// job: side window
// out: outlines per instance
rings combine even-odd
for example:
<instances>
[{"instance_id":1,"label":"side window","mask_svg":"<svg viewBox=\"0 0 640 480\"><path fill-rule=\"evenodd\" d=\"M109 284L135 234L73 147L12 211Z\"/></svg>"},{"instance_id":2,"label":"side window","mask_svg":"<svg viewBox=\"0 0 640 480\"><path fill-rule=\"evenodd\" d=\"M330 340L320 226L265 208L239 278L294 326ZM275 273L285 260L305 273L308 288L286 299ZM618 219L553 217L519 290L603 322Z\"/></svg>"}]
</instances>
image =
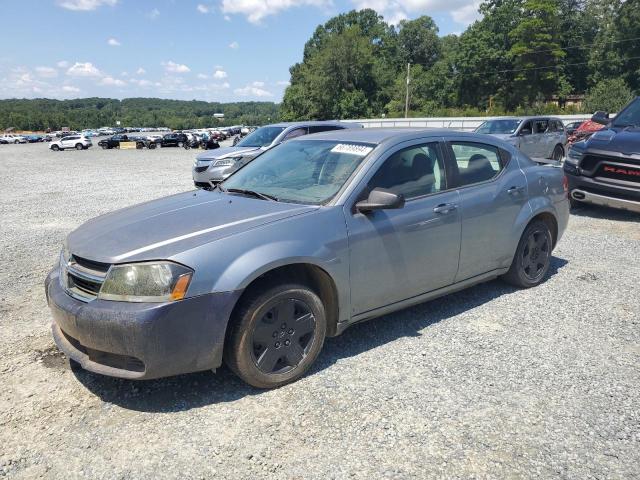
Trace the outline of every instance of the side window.
<instances>
[{"instance_id":1,"label":"side window","mask_svg":"<svg viewBox=\"0 0 640 480\"><path fill-rule=\"evenodd\" d=\"M566 132L565 131L564 126L561 121L557 120L553 121L556 125L556 131L562 133Z\"/></svg>"},{"instance_id":2,"label":"side window","mask_svg":"<svg viewBox=\"0 0 640 480\"><path fill-rule=\"evenodd\" d=\"M451 147L455 161L454 172L457 169L458 186L465 186L490 180L498 175L503 168L504 165L498 148L490 145L478 143L464 142L452 142Z\"/></svg>"},{"instance_id":3,"label":"side window","mask_svg":"<svg viewBox=\"0 0 640 480\"><path fill-rule=\"evenodd\" d=\"M288 133L283 139L283 141L286 141L297 137L302 136L307 134L307 128L297 128Z\"/></svg>"},{"instance_id":4,"label":"side window","mask_svg":"<svg viewBox=\"0 0 640 480\"><path fill-rule=\"evenodd\" d=\"M441 191L446 189L444 162L437 143L428 143L407 148L392 154L383 164L370 180L368 184L369 191L375 188L384 188L399 194L403 194L407 200L417 197Z\"/></svg>"},{"instance_id":5,"label":"side window","mask_svg":"<svg viewBox=\"0 0 640 480\"><path fill-rule=\"evenodd\" d=\"M320 126L310 126L309 129L309 134L318 133L328 131L340 130L344 128L343 127L331 125L327 125L327 126L322 125Z\"/></svg>"},{"instance_id":6,"label":"side window","mask_svg":"<svg viewBox=\"0 0 640 480\"><path fill-rule=\"evenodd\" d=\"M534 121L535 127L534 133L542 134L547 132L549 122L545 119L541 119L539 120Z\"/></svg>"},{"instance_id":7,"label":"side window","mask_svg":"<svg viewBox=\"0 0 640 480\"><path fill-rule=\"evenodd\" d=\"M530 135L533 133L531 121L526 121L520 130L520 135Z\"/></svg>"}]
</instances>

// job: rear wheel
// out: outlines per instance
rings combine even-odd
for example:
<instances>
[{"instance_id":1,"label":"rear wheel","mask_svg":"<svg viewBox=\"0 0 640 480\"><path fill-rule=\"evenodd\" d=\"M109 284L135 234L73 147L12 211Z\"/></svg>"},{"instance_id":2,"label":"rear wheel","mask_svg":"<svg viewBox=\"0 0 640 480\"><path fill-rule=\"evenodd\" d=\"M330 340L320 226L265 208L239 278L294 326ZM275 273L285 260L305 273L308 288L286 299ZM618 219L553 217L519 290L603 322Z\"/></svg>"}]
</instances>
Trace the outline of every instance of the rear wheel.
<instances>
[{"instance_id":1,"label":"rear wheel","mask_svg":"<svg viewBox=\"0 0 640 480\"><path fill-rule=\"evenodd\" d=\"M553 151L551 158L552 159L557 161L561 161L564 156L564 148L560 145L556 145L556 146Z\"/></svg>"},{"instance_id":2,"label":"rear wheel","mask_svg":"<svg viewBox=\"0 0 640 480\"><path fill-rule=\"evenodd\" d=\"M136 145L136 149L142 149L144 148L144 144L142 142L138 142Z\"/></svg>"},{"instance_id":3,"label":"rear wheel","mask_svg":"<svg viewBox=\"0 0 640 480\"><path fill-rule=\"evenodd\" d=\"M58 145L52 145L51 148L54 151L59 151L60 149Z\"/></svg>"},{"instance_id":4,"label":"rear wheel","mask_svg":"<svg viewBox=\"0 0 640 480\"><path fill-rule=\"evenodd\" d=\"M82 144L79 143L75 145L76 150L83 150L84 148Z\"/></svg>"},{"instance_id":5,"label":"rear wheel","mask_svg":"<svg viewBox=\"0 0 640 480\"><path fill-rule=\"evenodd\" d=\"M184 146L184 143L182 142L178 142L177 145L180 149L181 148Z\"/></svg>"},{"instance_id":6,"label":"rear wheel","mask_svg":"<svg viewBox=\"0 0 640 480\"><path fill-rule=\"evenodd\" d=\"M544 222L540 220L535 220L527 226L520 240L511 266L509 270L503 277L504 280L513 285L522 288L529 288L540 284L549 270L552 248L552 236L548 225Z\"/></svg>"},{"instance_id":7,"label":"rear wheel","mask_svg":"<svg viewBox=\"0 0 640 480\"><path fill-rule=\"evenodd\" d=\"M225 360L229 367L246 383L259 388L275 388L296 380L302 376L316 359L323 345L326 332L326 317L324 305L316 293L304 285L286 284L264 289L259 288L252 292L243 300L234 316L232 328L225 346Z\"/></svg>"}]
</instances>

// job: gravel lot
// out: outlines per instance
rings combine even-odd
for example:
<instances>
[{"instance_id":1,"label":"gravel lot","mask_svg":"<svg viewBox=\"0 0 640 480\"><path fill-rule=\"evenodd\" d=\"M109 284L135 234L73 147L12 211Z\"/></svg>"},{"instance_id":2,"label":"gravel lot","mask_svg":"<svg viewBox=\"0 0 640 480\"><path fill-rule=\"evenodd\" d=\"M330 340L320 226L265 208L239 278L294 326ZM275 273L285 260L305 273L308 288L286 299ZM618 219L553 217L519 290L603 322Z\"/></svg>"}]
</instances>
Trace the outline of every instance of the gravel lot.
<instances>
[{"instance_id":1,"label":"gravel lot","mask_svg":"<svg viewBox=\"0 0 640 480\"><path fill-rule=\"evenodd\" d=\"M111 210L191 188L190 167L196 152L173 148L150 151L83 151L49 152L45 144L0 146L0 210L2 217L0 259L0 461L0 476L15 478L319 478L640 478L640 260L640 216L596 207L578 210L556 251L549 280L538 288L521 292L496 281L360 325L327 342L314 368L303 380L275 391L258 391L244 385L225 369L153 381L134 383L72 370L51 339L42 281L57 258L64 236L85 220Z\"/></svg>"}]
</instances>

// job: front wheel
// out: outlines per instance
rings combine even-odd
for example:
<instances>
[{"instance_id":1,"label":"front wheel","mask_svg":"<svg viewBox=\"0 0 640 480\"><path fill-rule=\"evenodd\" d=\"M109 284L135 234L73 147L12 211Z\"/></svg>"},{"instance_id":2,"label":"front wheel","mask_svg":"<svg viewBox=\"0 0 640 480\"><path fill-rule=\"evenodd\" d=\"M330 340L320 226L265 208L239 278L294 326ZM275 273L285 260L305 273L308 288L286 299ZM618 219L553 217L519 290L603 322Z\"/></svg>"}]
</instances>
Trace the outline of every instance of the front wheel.
<instances>
[{"instance_id":1,"label":"front wheel","mask_svg":"<svg viewBox=\"0 0 640 480\"><path fill-rule=\"evenodd\" d=\"M552 236L549 226L544 222L540 220L536 220L528 225L521 238L509 271L502 277L505 281L515 286L522 288L529 288L539 285L543 280L549 269L552 249Z\"/></svg>"},{"instance_id":2,"label":"front wheel","mask_svg":"<svg viewBox=\"0 0 640 480\"><path fill-rule=\"evenodd\" d=\"M54 151L59 151L60 149L58 145L52 145L51 149Z\"/></svg>"},{"instance_id":3,"label":"front wheel","mask_svg":"<svg viewBox=\"0 0 640 480\"><path fill-rule=\"evenodd\" d=\"M296 380L304 374L316 359L323 345L326 332L326 315L324 306L319 296L305 285L286 284L250 292L234 316L232 329L225 346L225 360L229 367L246 383L259 388L276 388Z\"/></svg>"},{"instance_id":4,"label":"front wheel","mask_svg":"<svg viewBox=\"0 0 640 480\"><path fill-rule=\"evenodd\" d=\"M180 149L181 148L184 146L183 142L178 142L177 145Z\"/></svg>"}]
</instances>

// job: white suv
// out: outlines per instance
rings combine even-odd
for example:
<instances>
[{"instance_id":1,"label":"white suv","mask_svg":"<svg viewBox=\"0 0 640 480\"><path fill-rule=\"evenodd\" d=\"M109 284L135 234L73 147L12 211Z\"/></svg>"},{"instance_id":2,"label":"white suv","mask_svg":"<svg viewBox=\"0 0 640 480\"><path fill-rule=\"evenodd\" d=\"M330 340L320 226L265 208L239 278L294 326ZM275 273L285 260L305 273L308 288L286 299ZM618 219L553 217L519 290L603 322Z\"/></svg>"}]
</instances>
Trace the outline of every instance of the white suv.
<instances>
[{"instance_id":1,"label":"white suv","mask_svg":"<svg viewBox=\"0 0 640 480\"><path fill-rule=\"evenodd\" d=\"M9 143L15 144L22 143L27 143L27 141L25 137L18 135L11 134L7 134L5 135L0 137L3 141L4 140Z\"/></svg>"},{"instance_id":2,"label":"white suv","mask_svg":"<svg viewBox=\"0 0 640 480\"><path fill-rule=\"evenodd\" d=\"M77 135L69 135L71 136L64 137L51 143L49 149L56 151L74 148L78 150L82 150L87 149L92 146L92 141L88 138L83 136Z\"/></svg>"}]
</instances>

